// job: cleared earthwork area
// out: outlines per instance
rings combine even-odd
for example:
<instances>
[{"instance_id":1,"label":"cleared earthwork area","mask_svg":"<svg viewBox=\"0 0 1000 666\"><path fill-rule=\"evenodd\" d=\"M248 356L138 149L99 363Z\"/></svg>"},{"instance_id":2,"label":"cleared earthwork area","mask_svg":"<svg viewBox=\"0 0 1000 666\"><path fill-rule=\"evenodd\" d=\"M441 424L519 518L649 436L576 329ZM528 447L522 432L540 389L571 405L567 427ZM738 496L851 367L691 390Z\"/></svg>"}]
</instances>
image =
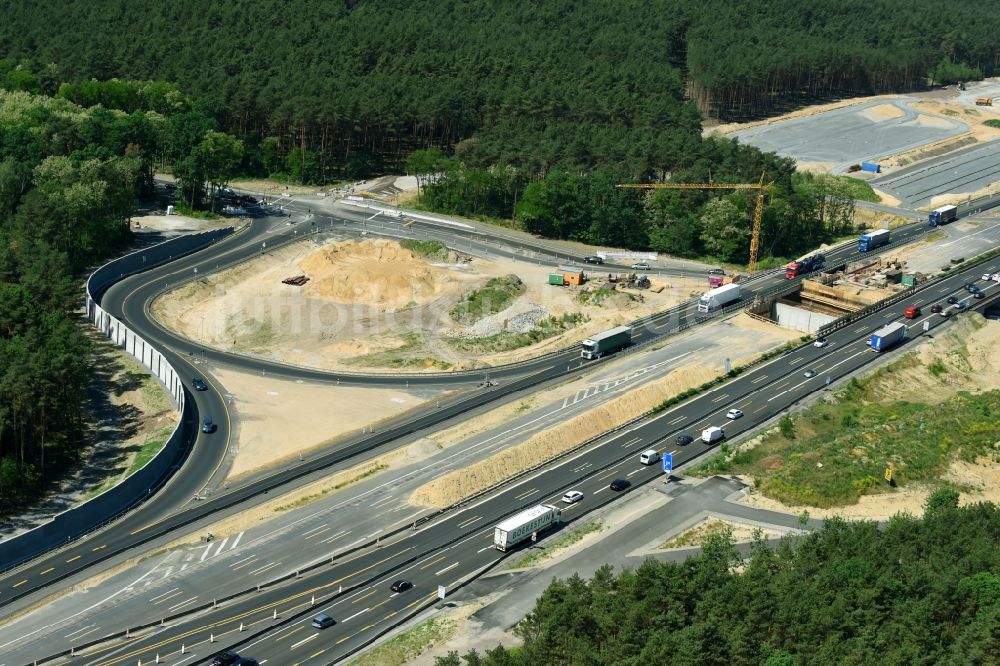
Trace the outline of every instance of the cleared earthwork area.
<instances>
[{"instance_id":1,"label":"cleared earthwork area","mask_svg":"<svg viewBox=\"0 0 1000 666\"><path fill-rule=\"evenodd\" d=\"M809 116L803 116L735 132L729 135L745 143L792 158L801 163L818 163L827 165L830 172L840 172L850 164L906 151L919 146L963 133L968 129L963 121L921 113L910 106L907 99L881 100L844 107Z\"/></svg>"},{"instance_id":2,"label":"cleared earthwork area","mask_svg":"<svg viewBox=\"0 0 1000 666\"><path fill-rule=\"evenodd\" d=\"M608 273L595 273L581 286L548 285L549 274L557 267L531 265L511 260L475 258L449 251L439 244L382 240L347 241L322 244L307 240L258 257L236 267L192 282L154 301L153 313L161 323L185 336L220 349L258 355L299 365L352 371L413 372L470 369L514 362L580 342L590 335L667 308L700 293L706 287L701 280L673 279L666 283L654 278L649 289L623 289L607 280ZM281 282L299 275L309 279L300 285Z\"/></svg>"}]
</instances>

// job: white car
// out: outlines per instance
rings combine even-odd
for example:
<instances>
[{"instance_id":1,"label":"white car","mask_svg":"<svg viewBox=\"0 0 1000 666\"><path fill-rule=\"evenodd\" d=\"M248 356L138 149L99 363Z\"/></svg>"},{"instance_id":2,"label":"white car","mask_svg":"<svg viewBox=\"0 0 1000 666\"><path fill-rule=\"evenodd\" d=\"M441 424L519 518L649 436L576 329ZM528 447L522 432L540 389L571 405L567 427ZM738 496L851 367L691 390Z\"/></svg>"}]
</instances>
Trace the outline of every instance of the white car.
<instances>
[{"instance_id":1,"label":"white car","mask_svg":"<svg viewBox=\"0 0 1000 666\"><path fill-rule=\"evenodd\" d=\"M573 504L581 500L584 496L583 492L572 490L574 491L569 491L562 496L561 501L567 504Z\"/></svg>"},{"instance_id":2,"label":"white car","mask_svg":"<svg viewBox=\"0 0 1000 666\"><path fill-rule=\"evenodd\" d=\"M822 348L828 345L828 339L820 337L814 341L813 345L818 348Z\"/></svg>"},{"instance_id":3,"label":"white car","mask_svg":"<svg viewBox=\"0 0 1000 666\"><path fill-rule=\"evenodd\" d=\"M990 281L993 277L991 273L984 273L981 279L985 281Z\"/></svg>"},{"instance_id":4,"label":"white car","mask_svg":"<svg viewBox=\"0 0 1000 666\"><path fill-rule=\"evenodd\" d=\"M729 410L726 415L727 418L735 420L743 416L743 411L734 408Z\"/></svg>"},{"instance_id":5,"label":"white car","mask_svg":"<svg viewBox=\"0 0 1000 666\"><path fill-rule=\"evenodd\" d=\"M1000 273L994 273L992 276L992 280L996 282L1000 282Z\"/></svg>"},{"instance_id":6,"label":"white car","mask_svg":"<svg viewBox=\"0 0 1000 666\"><path fill-rule=\"evenodd\" d=\"M637 270L650 270L650 265L646 262L639 262L631 265L631 268Z\"/></svg>"}]
</instances>

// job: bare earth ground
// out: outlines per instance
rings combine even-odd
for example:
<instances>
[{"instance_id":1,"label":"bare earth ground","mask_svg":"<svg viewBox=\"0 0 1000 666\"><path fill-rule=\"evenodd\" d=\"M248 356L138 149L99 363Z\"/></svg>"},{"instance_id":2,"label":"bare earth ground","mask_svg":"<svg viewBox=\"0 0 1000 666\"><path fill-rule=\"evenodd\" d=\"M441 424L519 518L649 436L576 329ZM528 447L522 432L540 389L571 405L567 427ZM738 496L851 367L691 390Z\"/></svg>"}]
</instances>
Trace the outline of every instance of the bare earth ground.
<instances>
[{"instance_id":1,"label":"bare earth ground","mask_svg":"<svg viewBox=\"0 0 1000 666\"><path fill-rule=\"evenodd\" d=\"M768 539L782 537L787 533L781 530L759 527L727 519L712 516L706 518L662 544L661 549L683 548L695 546L701 546L710 535L722 533L728 529L737 543L748 542L755 538L755 533L759 530L763 538Z\"/></svg>"},{"instance_id":2,"label":"bare earth ground","mask_svg":"<svg viewBox=\"0 0 1000 666\"><path fill-rule=\"evenodd\" d=\"M795 118L811 116L846 107L862 104L876 100L893 100L898 99L899 95L878 95L867 97L860 97L823 104L810 106L779 116L743 123L731 123L708 126L703 129L703 135L708 136L715 134L726 135L759 126L771 124Z\"/></svg>"},{"instance_id":3,"label":"bare earth ground","mask_svg":"<svg viewBox=\"0 0 1000 666\"><path fill-rule=\"evenodd\" d=\"M213 220L204 220L178 215L143 215L132 217L133 229L136 233L140 233L153 231L162 232L184 233L201 231L221 227L232 226L235 222L227 219Z\"/></svg>"},{"instance_id":4,"label":"bare earth ground","mask_svg":"<svg viewBox=\"0 0 1000 666\"><path fill-rule=\"evenodd\" d=\"M332 242L319 248L310 240L289 246L182 287L154 301L153 313L162 323L181 334L219 348L262 355L292 363L329 369L412 371L472 368L514 362L579 342L591 334L664 309L705 290L701 280L653 281L654 286L664 286L662 293L640 292L641 303L619 292L597 305L579 303L580 288L548 286L546 277L552 268L502 259L464 261L453 254L444 262L427 261L389 240ZM464 295L484 285L489 278L517 274L527 290L506 309L466 327L452 320L448 312ZM539 319L577 312L588 319L579 326L529 347L503 352L460 350L448 342L447 338L484 338L498 333L530 331ZM304 273L312 279L303 288L281 284L281 278Z\"/></svg>"},{"instance_id":5,"label":"bare earth ground","mask_svg":"<svg viewBox=\"0 0 1000 666\"><path fill-rule=\"evenodd\" d=\"M225 394L231 395L238 423L237 454L229 475L230 479L271 466L324 445L342 435L359 433L363 428L397 416L420 405L425 400L403 391L303 383L215 367L211 374L222 384Z\"/></svg>"},{"instance_id":6,"label":"bare earth ground","mask_svg":"<svg viewBox=\"0 0 1000 666\"><path fill-rule=\"evenodd\" d=\"M884 395L886 400L910 400L933 404L947 399L959 391L981 392L1000 389L1000 354L995 353L1000 341L1000 323L986 320L977 314L969 313L956 320L949 330L923 343L913 352L921 363L906 367L880 379L876 391ZM799 514L806 510L812 517L841 516L845 518L882 520L902 511L920 516L927 497L934 488L928 486L907 486L890 494L862 495L857 505L826 509L786 505L756 493L749 493L743 501L754 506ZM1000 462L982 457L974 464L955 459L942 479L962 488L972 488L972 491L961 491L961 504L985 501L1000 503ZM935 376L926 369L933 362L942 363L947 370ZM742 446L752 446L760 438L756 438ZM752 486L753 479L744 477L743 481Z\"/></svg>"}]
</instances>

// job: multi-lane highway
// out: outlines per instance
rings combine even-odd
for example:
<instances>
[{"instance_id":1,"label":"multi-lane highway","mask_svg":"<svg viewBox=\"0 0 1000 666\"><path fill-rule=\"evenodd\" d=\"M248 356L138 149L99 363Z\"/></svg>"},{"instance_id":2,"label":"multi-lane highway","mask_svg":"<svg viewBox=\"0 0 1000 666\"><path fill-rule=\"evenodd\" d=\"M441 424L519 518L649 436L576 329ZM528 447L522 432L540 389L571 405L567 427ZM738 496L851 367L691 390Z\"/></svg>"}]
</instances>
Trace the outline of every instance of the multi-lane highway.
<instances>
[{"instance_id":1,"label":"multi-lane highway","mask_svg":"<svg viewBox=\"0 0 1000 666\"><path fill-rule=\"evenodd\" d=\"M220 425L215 433L199 433L187 463L151 502L91 539L78 542L0 578L0 606L91 567L113 555L125 551L224 508L234 506L313 471L340 463L389 443L400 436L426 428L510 392L586 369L577 348L568 348L525 363L490 370L490 376L501 384L491 389L462 393L384 427L376 434L354 438L321 455L215 494L210 500L192 500L219 475L226 456L230 428L228 410L218 390L193 391L188 379L187 388L197 410L192 420L199 423L202 416L211 415ZM307 214L294 218L263 217L252 221L246 229L199 252L119 281L103 295L102 306L167 355L170 363L188 378L201 374L194 363L206 361L295 379L358 385L401 385L475 389L481 380L481 373L445 373L434 375L368 375L333 373L319 369L303 368L204 347L163 327L148 314L151 301L159 294L211 272L249 260L268 250L302 239L303 235L360 226L373 231L372 215L348 211L338 218ZM640 344L689 327L714 315L699 314L693 301L635 323L634 342ZM401 220L390 220L380 233L437 235L447 239L455 227L421 220L404 227ZM760 276L745 286L743 299L786 282L779 272ZM855 244L848 243L828 254L828 265L850 260L858 255ZM894 243L905 243L925 233L926 226L915 224L894 231ZM504 252L517 257L519 250L512 239L503 238L505 249L490 248L494 255ZM486 231L479 229L466 240L471 244L486 242ZM546 248L531 247L533 253Z\"/></svg>"},{"instance_id":2,"label":"multi-lane highway","mask_svg":"<svg viewBox=\"0 0 1000 666\"><path fill-rule=\"evenodd\" d=\"M893 320L907 322L911 340L951 320L931 313L914 320L903 319L902 310L913 302L926 308L953 294L974 305L995 299L1000 283L979 282L988 298L974 301L963 287L984 272L1000 270L996 259L921 288L910 298L832 333L825 348L806 345L570 459L563 460L536 475L477 504L334 561L279 586L243 597L186 621L178 618L144 637L111 644L73 663L123 664L169 657L174 664L202 663L211 653L230 645L267 663L330 663L360 647L435 598L438 584L450 588L496 562L502 556L490 547L493 524L518 509L542 502L555 502L569 488L584 492L584 501L564 508L567 521L616 497L607 486L611 478L626 478L635 486L663 476L658 469L638 464L637 452L652 447L673 453L676 466L707 451L696 437L707 425L725 426L729 439L753 428L815 391L880 357L866 345L871 332ZM321 610L339 619L337 625L320 631L309 627L308 620ZM396 577L413 581L414 588L398 595L388 589ZM673 443L680 432L693 435L697 441L683 447ZM724 417L727 409L740 408L746 416L731 422Z\"/></svg>"}]
</instances>

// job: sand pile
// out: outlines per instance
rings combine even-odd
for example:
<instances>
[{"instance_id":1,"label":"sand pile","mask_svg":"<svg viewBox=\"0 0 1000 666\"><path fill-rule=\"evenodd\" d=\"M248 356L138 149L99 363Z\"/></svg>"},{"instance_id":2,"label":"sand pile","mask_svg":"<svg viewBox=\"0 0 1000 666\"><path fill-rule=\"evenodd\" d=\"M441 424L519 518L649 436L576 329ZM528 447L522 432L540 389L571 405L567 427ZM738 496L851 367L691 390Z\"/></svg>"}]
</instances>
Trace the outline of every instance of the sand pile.
<instances>
[{"instance_id":1,"label":"sand pile","mask_svg":"<svg viewBox=\"0 0 1000 666\"><path fill-rule=\"evenodd\" d=\"M418 488L409 499L412 504L428 507L444 507L496 484L572 448L589 439L643 414L661 402L691 387L697 386L717 376L717 372L701 366L692 366L675 370L664 377L580 415L534 435L517 446L502 451L467 468L446 474Z\"/></svg>"},{"instance_id":2,"label":"sand pile","mask_svg":"<svg viewBox=\"0 0 1000 666\"><path fill-rule=\"evenodd\" d=\"M327 245L308 254L299 262L299 266L311 279L304 290L308 295L321 297L342 303L362 303L384 310L402 307L415 302L424 302L441 294L455 277L451 271L430 266L412 252L399 246L396 242L385 240L366 240L358 242L352 240Z\"/></svg>"}]
</instances>

